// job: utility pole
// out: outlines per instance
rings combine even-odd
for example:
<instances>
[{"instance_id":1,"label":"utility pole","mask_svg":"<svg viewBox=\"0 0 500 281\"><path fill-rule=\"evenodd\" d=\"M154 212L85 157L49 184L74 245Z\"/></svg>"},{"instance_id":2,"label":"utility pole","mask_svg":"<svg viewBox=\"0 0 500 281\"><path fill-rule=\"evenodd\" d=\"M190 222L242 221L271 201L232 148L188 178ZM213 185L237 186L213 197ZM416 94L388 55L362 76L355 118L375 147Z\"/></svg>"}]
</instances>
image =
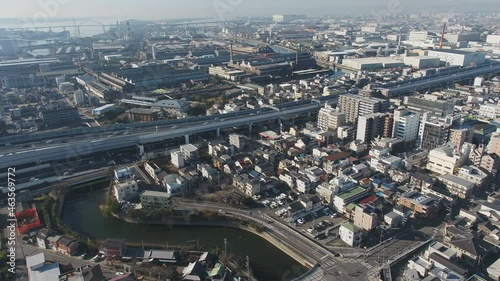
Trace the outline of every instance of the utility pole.
<instances>
[{"instance_id":1,"label":"utility pole","mask_svg":"<svg viewBox=\"0 0 500 281\"><path fill-rule=\"evenodd\" d=\"M224 238L224 255L225 259L227 255L227 240L228 239Z\"/></svg>"}]
</instances>

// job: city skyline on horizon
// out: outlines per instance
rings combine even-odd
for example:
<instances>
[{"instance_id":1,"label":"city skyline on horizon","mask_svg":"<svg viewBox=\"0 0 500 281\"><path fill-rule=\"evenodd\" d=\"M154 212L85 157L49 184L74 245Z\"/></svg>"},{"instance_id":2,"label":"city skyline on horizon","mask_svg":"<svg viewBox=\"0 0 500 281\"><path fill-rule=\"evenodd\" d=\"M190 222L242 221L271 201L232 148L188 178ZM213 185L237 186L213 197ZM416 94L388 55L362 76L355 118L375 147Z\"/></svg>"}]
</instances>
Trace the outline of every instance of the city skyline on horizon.
<instances>
[{"instance_id":1,"label":"city skyline on horizon","mask_svg":"<svg viewBox=\"0 0 500 281\"><path fill-rule=\"evenodd\" d=\"M432 11L436 13L493 12L497 7L497 0L479 0L472 4L465 0L451 0L438 2L427 0L409 3L401 0L362 0L355 3L323 0L317 0L315 5L306 5L298 0L287 1L285 6L282 1L269 2L262 0L255 0L251 2L247 2L240 0L218 0L210 1L196 0L172 1L148 0L150 7L144 8L145 4L141 1L135 0L108 0L104 2L93 0L85 1L84 5L75 0L56 0L44 2L31 0L21 0L14 2L10 1L2 5L3 9L0 9L0 19L29 19L41 21L54 21L58 19L87 18L105 18L122 20L127 19L150 20L193 18L212 18L229 19L249 17L269 17L275 14L302 14L313 17L335 14L367 15L388 15L420 13L424 11ZM46 5L42 3L52 3Z\"/></svg>"}]
</instances>

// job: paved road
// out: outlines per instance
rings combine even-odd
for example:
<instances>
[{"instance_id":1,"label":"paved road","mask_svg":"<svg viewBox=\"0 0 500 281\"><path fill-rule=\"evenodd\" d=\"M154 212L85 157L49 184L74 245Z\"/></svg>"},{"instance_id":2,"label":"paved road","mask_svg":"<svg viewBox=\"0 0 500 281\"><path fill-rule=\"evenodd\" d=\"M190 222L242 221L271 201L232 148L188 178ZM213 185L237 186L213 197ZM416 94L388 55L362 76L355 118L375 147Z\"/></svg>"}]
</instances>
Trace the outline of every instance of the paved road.
<instances>
[{"instance_id":1,"label":"paved road","mask_svg":"<svg viewBox=\"0 0 500 281\"><path fill-rule=\"evenodd\" d=\"M278 220L266 215L262 215L257 211L253 210L251 216L249 210L243 210L230 207L222 206L211 203L186 201L174 201L174 207L181 209L195 210L208 210L217 212L221 210L228 214L234 215L246 220L251 220L262 224L271 230L270 234L305 257L310 263L315 262L320 265L319 269L305 280L323 280L327 281L332 280L365 280L368 272L371 267L362 264L362 259L335 257L333 253L323 247L299 232Z\"/></svg>"},{"instance_id":2,"label":"paved road","mask_svg":"<svg viewBox=\"0 0 500 281\"><path fill-rule=\"evenodd\" d=\"M92 266L98 264L89 260L83 260L77 257L73 257L65 255L61 253L55 252L51 250L42 249L38 247L26 244L22 244L15 250L17 250L16 254L18 258L35 255L39 253L44 253L46 261L57 262L64 264L70 264L74 268L79 268L85 266ZM27 269L24 262L18 262L17 276L16 280L27 280ZM101 268L105 277L108 278L116 277L116 272L106 269L101 265Z\"/></svg>"},{"instance_id":3,"label":"paved road","mask_svg":"<svg viewBox=\"0 0 500 281\"><path fill-rule=\"evenodd\" d=\"M217 212L220 210L224 211L227 215L234 215L246 220L254 221L263 225L271 231L267 232L272 235L277 239L285 244L294 248L302 255L306 257L304 259L313 264L322 260L322 257L329 256L333 257L333 254L327 250L306 238L306 237L295 231L290 231L290 228L283 224L266 215L262 215L254 212L251 215L249 210L244 210L203 202L175 201L173 206L177 209L200 210L208 210Z\"/></svg>"}]
</instances>

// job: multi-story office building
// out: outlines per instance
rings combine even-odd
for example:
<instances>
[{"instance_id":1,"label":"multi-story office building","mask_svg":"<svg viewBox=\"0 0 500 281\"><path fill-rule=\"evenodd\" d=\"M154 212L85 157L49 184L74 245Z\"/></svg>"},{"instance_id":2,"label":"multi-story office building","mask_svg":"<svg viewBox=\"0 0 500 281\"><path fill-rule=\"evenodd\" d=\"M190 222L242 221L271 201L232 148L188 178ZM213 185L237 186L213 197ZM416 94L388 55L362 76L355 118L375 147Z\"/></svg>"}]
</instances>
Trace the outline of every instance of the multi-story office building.
<instances>
[{"instance_id":1,"label":"multi-story office building","mask_svg":"<svg viewBox=\"0 0 500 281\"><path fill-rule=\"evenodd\" d=\"M318 116L318 128L324 131L326 131L330 130L335 131L341 126L345 125L345 116L346 116L344 112L340 112L339 108L335 109L330 106L331 105L326 104L325 107L320 110Z\"/></svg>"},{"instance_id":2,"label":"multi-story office building","mask_svg":"<svg viewBox=\"0 0 500 281\"><path fill-rule=\"evenodd\" d=\"M445 144L448 140L450 131L453 121L451 117L446 118L443 120L438 118L432 117L427 113L425 112L420 124L418 139L418 144L420 148L427 150L431 150Z\"/></svg>"},{"instance_id":3,"label":"multi-story office building","mask_svg":"<svg viewBox=\"0 0 500 281\"><path fill-rule=\"evenodd\" d=\"M368 144L376 138L384 136L385 126L387 115L384 113L374 113L366 115L360 116L358 120L357 131L357 137L356 139L361 141L366 144Z\"/></svg>"},{"instance_id":4,"label":"multi-story office building","mask_svg":"<svg viewBox=\"0 0 500 281\"><path fill-rule=\"evenodd\" d=\"M409 111L405 109L397 109L394 113L394 124L393 126L392 137L404 140L406 142L412 142L416 140L418 136L420 119L419 115Z\"/></svg>"},{"instance_id":5,"label":"multi-story office building","mask_svg":"<svg viewBox=\"0 0 500 281\"><path fill-rule=\"evenodd\" d=\"M345 113L347 123L357 123L359 116L367 115L373 113L384 112L388 112L389 104L388 100L381 99L377 98L371 98L359 96L357 95L349 94L340 96L339 101L339 106L341 111Z\"/></svg>"}]
</instances>

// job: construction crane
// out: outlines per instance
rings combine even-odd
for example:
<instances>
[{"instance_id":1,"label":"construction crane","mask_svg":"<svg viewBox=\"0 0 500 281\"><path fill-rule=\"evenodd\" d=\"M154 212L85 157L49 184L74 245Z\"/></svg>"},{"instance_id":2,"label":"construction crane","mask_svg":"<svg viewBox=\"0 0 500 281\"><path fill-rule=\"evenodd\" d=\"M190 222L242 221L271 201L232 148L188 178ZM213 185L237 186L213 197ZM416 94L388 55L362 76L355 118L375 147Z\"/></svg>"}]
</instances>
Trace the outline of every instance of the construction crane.
<instances>
[{"instance_id":1,"label":"construction crane","mask_svg":"<svg viewBox=\"0 0 500 281\"><path fill-rule=\"evenodd\" d=\"M445 33L446 27L446 23L443 23L443 26L442 31L440 44L439 49L442 49L443 47Z\"/></svg>"}]
</instances>

